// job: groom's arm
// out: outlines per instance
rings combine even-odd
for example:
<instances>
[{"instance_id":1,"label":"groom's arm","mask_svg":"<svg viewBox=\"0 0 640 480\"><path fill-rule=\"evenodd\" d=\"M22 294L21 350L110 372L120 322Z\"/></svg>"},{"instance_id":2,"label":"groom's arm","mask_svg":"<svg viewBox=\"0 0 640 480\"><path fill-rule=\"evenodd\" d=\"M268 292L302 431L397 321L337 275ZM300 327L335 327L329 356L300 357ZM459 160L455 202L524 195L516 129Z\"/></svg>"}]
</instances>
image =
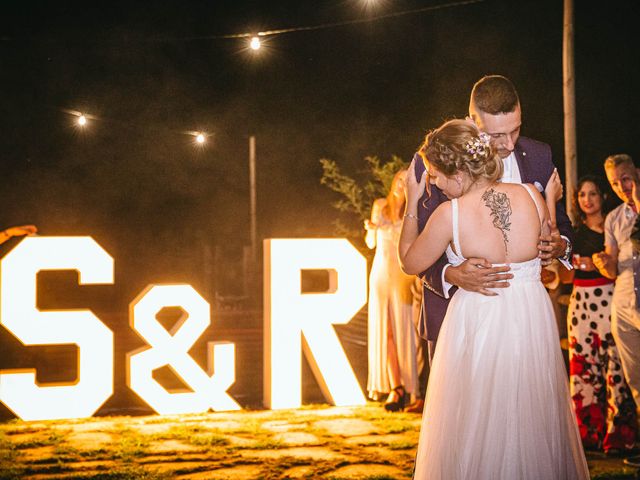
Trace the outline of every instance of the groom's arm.
<instances>
[{"instance_id":1,"label":"groom's arm","mask_svg":"<svg viewBox=\"0 0 640 480\"><path fill-rule=\"evenodd\" d=\"M443 255L434 265L421 274L424 283L427 288L441 297L448 299L459 287L464 290L476 292L489 296L498 295L489 289L509 287L509 281L514 276L509 272L510 266L492 266L487 260L478 258L471 258L456 266L449 264L446 255Z\"/></svg>"},{"instance_id":2,"label":"groom's arm","mask_svg":"<svg viewBox=\"0 0 640 480\"><path fill-rule=\"evenodd\" d=\"M448 298L455 292L456 286L446 283L444 279L444 274L445 268L451 268L446 255L442 255L439 260L428 269L420 274L420 277L423 281L426 287L434 293L443 298Z\"/></svg>"}]
</instances>

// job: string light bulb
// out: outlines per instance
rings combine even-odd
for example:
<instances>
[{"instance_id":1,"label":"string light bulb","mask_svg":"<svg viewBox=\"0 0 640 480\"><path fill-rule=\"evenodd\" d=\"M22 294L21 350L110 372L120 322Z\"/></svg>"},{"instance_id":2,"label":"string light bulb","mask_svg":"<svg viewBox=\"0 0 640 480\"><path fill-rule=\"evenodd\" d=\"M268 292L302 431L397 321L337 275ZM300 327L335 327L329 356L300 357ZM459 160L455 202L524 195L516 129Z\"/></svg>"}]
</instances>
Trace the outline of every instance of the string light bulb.
<instances>
[{"instance_id":1,"label":"string light bulb","mask_svg":"<svg viewBox=\"0 0 640 480\"><path fill-rule=\"evenodd\" d=\"M200 133L198 133L195 139L198 144L204 144L206 139L204 134Z\"/></svg>"},{"instance_id":2,"label":"string light bulb","mask_svg":"<svg viewBox=\"0 0 640 480\"><path fill-rule=\"evenodd\" d=\"M255 51L259 50L261 47L261 43L260 39L256 36L255 36L251 38L250 44L250 48Z\"/></svg>"},{"instance_id":3,"label":"string light bulb","mask_svg":"<svg viewBox=\"0 0 640 480\"><path fill-rule=\"evenodd\" d=\"M81 114L80 114L78 118L77 122L79 126L85 126L87 123L87 119L85 115Z\"/></svg>"}]
</instances>

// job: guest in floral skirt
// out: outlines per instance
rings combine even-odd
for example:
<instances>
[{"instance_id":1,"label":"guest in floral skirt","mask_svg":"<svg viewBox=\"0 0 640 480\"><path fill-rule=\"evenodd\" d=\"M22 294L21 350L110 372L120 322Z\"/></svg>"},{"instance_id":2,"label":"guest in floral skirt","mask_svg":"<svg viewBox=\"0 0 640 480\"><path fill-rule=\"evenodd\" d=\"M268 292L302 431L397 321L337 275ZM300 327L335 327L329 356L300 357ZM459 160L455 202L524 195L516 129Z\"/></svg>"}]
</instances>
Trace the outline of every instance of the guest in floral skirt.
<instances>
[{"instance_id":1,"label":"guest in floral skirt","mask_svg":"<svg viewBox=\"0 0 640 480\"><path fill-rule=\"evenodd\" d=\"M624 378L619 356L611 331L611 302L614 286L613 281L601 275L594 266L591 256L604 249L604 205L603 182L595 176L585 176L579 180L575 198L576 206L575 210L579 216L573 249L575 273L573 280L573 288L568 311L568 329L570 372L570 389L582 441L585 448L601 448L608 453L622 453L634 447L637 427L634 401Z\"/></svg>"}]
</instances>

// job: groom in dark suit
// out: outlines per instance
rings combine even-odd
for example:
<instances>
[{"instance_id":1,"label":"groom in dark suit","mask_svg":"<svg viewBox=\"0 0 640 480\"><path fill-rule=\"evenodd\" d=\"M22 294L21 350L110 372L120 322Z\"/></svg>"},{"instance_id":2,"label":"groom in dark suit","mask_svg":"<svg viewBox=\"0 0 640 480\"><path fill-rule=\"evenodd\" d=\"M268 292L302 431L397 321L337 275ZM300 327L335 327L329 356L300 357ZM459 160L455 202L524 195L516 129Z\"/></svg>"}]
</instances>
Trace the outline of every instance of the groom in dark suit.
<instances>
[{"instance_id":1,"label":"groom in dark suit","mask_svg":"<svg viewBox=\"0 0 640 480\"><path fill-rule=\"evenodd\" d=\"M474 86L470 98L469 115L480 129L491 136L491 141L504 163L503 182L518 183L532 183L544 196L544 188L555 168L549 145L535 140L520 136L521 112L519 97L511 81L502 75L483 76ZM444 254L436 263L421 275L423 282L423 302L419 327L420 335L427 339L429 347L429 358L432 358L438 334L451 296L458 287L486 295L497 295L491 288L506 288L511 275L508 266L494 267L485 259L471 258L456 267L448 264ZM546 263L557 257L566 267L570 269L572 227L562 202L557 202L557 226L549 236L541 237L539 247L541 260ZM418 209L418 221L419 231L423 230L430 216L439 204L447 200L444 194L427 180L427 188L420 201ZM425 167L419 151L416 160L416 178L420 178Z\"/></svg>"}]
</instances>

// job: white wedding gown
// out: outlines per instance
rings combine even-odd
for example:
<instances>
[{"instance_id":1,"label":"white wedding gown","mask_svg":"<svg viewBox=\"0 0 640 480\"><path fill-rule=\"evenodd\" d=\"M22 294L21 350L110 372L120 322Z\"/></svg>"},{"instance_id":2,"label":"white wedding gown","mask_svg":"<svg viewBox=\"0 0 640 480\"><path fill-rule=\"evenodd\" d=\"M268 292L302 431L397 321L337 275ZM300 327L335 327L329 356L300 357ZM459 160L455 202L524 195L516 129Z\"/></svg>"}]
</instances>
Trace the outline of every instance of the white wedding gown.
<instances>
[{"instance_id":1,"label":"white wedding gown","mask_svg":"<svg viewBox=\"0 0 640 480\"><path fill-rule=\"evenodd\" d=\"M554 480L589 479L589 474L569 396L567 374L560 348L558 331L550 299L540 280L540 260L536 259L510 265L514 276L508 288L494 289L498 296L488 296L459 289L452 297L438 340L430 376L416 461L415 480ZM452 200L454 250L459 252L457 200ZM450 263L456 265L465 260L448 247L447 253Z\"/></svg>"}]
</instances>

